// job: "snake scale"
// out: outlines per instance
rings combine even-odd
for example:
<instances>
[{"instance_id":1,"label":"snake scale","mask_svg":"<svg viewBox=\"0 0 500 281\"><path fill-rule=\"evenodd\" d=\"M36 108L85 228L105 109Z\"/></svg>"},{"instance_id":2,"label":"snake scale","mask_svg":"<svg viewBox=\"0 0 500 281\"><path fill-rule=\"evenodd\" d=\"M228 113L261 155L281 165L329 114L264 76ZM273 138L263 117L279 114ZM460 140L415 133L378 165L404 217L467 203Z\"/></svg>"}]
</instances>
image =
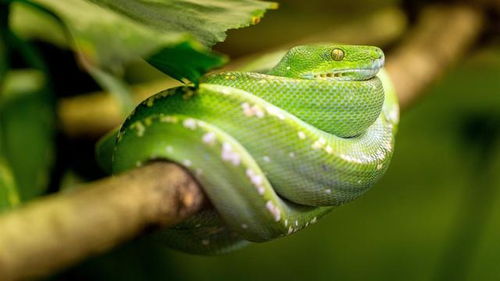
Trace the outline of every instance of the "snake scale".
<instances>
[{"instance_id":1,"label":"snake scale","mask_svg":"<svg viewBox=\"0 0 500 281\"><path fill-rule=\"evenodd\" d=\"M187 168L203 187L214 208L205 210L175 227L161 231L161 238L170 247L196 254L215 254L227 252L252 242L260 242L291 234L312 224L333 208L359 197L380 178L388 167L393 149L398 120L398 102L383 71L384 55L378 47L329 44L302 45L290 49L274 67L265 72L222 72L205 76L197 86L183 86L163 91L142 102L126 120L118 132L105 138L97 148L98 160L112 172L117 173L142 165L150 160L163 159L176 162Z\"/></svg>"}]
</instances>

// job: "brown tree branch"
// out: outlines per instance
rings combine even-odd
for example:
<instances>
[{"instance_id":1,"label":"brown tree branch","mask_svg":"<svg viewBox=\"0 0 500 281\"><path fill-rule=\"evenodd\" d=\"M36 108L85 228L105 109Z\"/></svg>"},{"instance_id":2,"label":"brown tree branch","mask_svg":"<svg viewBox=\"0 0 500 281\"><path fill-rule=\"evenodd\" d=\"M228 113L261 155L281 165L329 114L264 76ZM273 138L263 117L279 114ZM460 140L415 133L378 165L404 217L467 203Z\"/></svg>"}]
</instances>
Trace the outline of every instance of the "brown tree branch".
<instances>
[{"instance_id":1,"label":"brown tree branch","mask_svg":"<svg viewBox=\"0 0 500 281\"><path fill-rule=\"evenodd\" d=\"M164 162L156 162L120 175L111 177L88 184L74 191L65 192L39 199L5 215L0 216L0 281L21 280L49 274L80 261L86 257L100 253L138 235L148 227L171 226L199 211L204 204L205 198L197 184L190 175L177 165Z\"/></svg>"},{"instance_id":2,"label":"brown tree branch","mask_svg":"<svg viewBox=\"0 0 500 281\"><path fill-rule=\"evenodd\" d=\"M440 6L430 7L424 10L416 26L408 36L388 58L386 68L394 84L399 100L401 109L404 110L424 94L427 87L442 76L448 68L460 59L476 40L482 29L485 20L482 11L470 6L458 5L454 6Z\"/></svg>"},{"instance_id":3,"label":"brown tree branch","mask_svg":"<svg viewBox=\"0 0 500 281\"><path fill-rule=\"evenodd\" d=\"M181 168L173 164L155 163L124 174L88 184L77 191L59 194L43 198L0 216L0 275L2 280L17 280L35 276L47 275L77 262L89 256L108 250L114 246L140 234L148 226L170 226L199 211L205 199L196 182ZM388 69L404 108L415 102L424 89L464 54L481 32L483 19L482 14L473 8L464 6L432 7L424 12L422 18L412 33L388 59Z\"/></svg>"}]
</instances>

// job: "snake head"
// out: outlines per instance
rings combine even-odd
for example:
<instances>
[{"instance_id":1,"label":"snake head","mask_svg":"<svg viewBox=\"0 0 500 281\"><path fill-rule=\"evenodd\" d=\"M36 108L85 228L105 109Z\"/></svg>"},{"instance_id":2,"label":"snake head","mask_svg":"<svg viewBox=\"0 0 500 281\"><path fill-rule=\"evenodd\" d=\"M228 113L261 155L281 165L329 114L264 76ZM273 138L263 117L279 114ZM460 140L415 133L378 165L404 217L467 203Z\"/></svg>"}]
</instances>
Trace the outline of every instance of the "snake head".
<instances>
[{"instance_id":1,"label":"snake head","mask_svg":"<svg viewBox=\"0 0 500 281\"><path fill-rule=\"evenodd\" d=\"M350 45L328 44L323 44L319 45L306 45L294 47L288 51L282 59L268 74L279 76L302 79L348 80L367 80L375 76L384 64L384 53L380 48L371 46Z\"/></svg>"}]
</instances>

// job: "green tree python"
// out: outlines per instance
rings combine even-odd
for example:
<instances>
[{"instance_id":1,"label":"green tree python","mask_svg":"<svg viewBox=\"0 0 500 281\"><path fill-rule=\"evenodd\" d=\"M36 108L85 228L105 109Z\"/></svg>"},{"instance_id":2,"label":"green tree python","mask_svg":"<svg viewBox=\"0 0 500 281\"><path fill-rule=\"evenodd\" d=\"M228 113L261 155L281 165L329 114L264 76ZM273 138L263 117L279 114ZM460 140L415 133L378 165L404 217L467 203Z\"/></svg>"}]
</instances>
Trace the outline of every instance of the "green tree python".
<instances>
[{"instance_id":1,"label":"green tree python","mask_svg":"<svg viewBox=\"0 0 500 281\"><path fill-rule=\"evenodd\" d=\"M162 230L161 237L169 247L196 254L215 254L227 252L252 242L260 242L292 234L314 223L333 208L359 197L380 178L388 167L392 154L399 115L397 101L386 74L381 69L384 63L384 54L379 48L370 46L320 44L299 46L290 49L274 67L265 72L222 72L205 76L197 86L183 86L163 91L142 102L126 120L117 133L111 134L97 145L98 161L111 172L117 173L142 165L148 161L162 159L176 162L188 169L202 186L213 207L170 229Z\"/></svg>"}]
</instances>

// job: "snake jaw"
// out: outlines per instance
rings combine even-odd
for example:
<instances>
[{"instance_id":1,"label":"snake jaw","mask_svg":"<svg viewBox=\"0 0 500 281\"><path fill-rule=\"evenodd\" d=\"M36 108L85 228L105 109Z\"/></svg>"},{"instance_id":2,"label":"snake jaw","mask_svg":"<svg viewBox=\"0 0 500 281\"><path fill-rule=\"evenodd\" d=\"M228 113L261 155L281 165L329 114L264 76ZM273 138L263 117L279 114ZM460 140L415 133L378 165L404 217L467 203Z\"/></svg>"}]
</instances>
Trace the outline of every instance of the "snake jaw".
<instances>
[{"instance_id":1,"label":"snake jaw","mask_svg":"<svg viewBox=\"0 0 500 281\"><path fill-rule=\"evenodd\" d=\"M313 73L307 73L302 76L303 79L318 79L322 80L343 81L352 81L354 80L361 81L370 79L377 75L379 71L384 65L384 57L381 57L372 61L370 64L364 67L356 68L333 69L325 72Z\"/></svg>"}]
</instances>

